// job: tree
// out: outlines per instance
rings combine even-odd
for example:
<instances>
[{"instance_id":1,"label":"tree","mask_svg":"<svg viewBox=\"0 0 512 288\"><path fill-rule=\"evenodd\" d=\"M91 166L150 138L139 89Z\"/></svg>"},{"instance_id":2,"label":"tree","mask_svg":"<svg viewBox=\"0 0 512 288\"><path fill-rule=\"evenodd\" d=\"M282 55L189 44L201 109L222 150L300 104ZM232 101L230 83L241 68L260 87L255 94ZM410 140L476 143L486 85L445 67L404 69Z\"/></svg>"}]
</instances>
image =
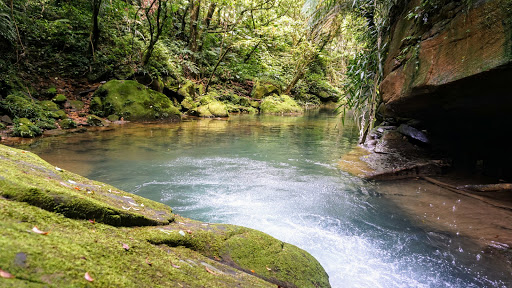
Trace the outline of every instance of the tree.
<instances>
[{"instance_id":1,"label":"tree","mask_svg":"<svg viewBox=\"0 0 512 288\"><path fill-rule=\"evenodd\" d=\"M155 45L158 41L167 23L167 20L169 16L168 11L168 1L164 0L139 0L139 6L143 8L144 14L145 19L148 26L148 30L150 35L149 42L144 54L142 62L144 67L149 61L151 57L155 47Z\"/></svg>"},{"instance_id":2,"label":"tree","mask_svg":"<svg viewBox=\"0 0 512 288\"><path fill-rule=\"evenodd\" d=\"M92 17L92 28L90 38L90 44L89 48L90 52L93 56L94 57L95 50L96 50L100 35L100 30L98 21L100 8L102 3L102 0L92 0L92 6L93 10Z\"/></svg>"}]
</instances>

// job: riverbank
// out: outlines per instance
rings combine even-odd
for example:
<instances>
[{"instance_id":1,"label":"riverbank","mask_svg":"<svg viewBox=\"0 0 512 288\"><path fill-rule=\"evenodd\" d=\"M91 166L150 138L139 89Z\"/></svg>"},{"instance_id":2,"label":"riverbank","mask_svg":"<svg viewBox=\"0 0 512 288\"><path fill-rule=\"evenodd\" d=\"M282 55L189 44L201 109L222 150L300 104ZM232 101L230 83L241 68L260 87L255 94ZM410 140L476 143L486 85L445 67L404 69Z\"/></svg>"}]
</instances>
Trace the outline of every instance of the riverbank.
<instances>
[{"instance_id":1,"label":"riverbank","mask_svg":"<svg viewBox=\"0 0 512 288\"><path fill-rule=\"evenodd\" d=\"M261 232L238 226L197 222L174 214L168 206L122 191L103 183L92 181L49 164L30 152L0 145L0 196L2 236L1 240L0 268L10 274L3 273L0 281L7 286L84 285L88 283L93 287L117 286L121 287L166 286L196 286L232 287L240 285L246 287L329 287L328 277L318 262L306 252L296 247L275 239Z\"/></svg>"}]
</instances>

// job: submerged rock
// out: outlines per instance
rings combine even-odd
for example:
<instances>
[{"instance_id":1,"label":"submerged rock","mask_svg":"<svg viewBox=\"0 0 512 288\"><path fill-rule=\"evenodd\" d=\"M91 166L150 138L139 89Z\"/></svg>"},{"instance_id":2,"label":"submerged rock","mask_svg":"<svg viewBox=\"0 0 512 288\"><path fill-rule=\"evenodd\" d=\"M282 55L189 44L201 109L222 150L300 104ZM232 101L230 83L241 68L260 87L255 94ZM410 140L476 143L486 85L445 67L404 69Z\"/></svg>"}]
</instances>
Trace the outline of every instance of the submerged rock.
<instances>
[{"instance_id":1,"label":"submerged rock","mask_svg":"<svg viewBox=\"0 0 512 288\"><path fill-rule=\"evenodd\" d=\"M94 114L101 117L106 117L113 114L117 115L131 121L163 119L181 119L181 114L168 97L163 94L150 89L143 85L131 80L111 80L97 89L91 102L90 111Z\"/></svg>"},{"instance_id":2,"label":"submerged rock","mask_svg":"<svg viewBox=\"0 0 512 288\"><path fill-rule=\"evenodd\" d=\"M212 224L195 221L173 214L170 207L117 189L106 184L90 180L49 164L32 153L0 145L0 230L3 231L0 244L4 250L0 258L2 269L16 273L12 286L25 286L44 278L53 286L84 286L84 275L86 271L98 287L147 287L151 286L168 287L203 287L207 282L209 287L323 287L329 287L328 276L318 262L307 252L256 230L228 224ZM27 255L31 269L19 269L25 261L20 251Z\"/></svg>"}]
</instances>

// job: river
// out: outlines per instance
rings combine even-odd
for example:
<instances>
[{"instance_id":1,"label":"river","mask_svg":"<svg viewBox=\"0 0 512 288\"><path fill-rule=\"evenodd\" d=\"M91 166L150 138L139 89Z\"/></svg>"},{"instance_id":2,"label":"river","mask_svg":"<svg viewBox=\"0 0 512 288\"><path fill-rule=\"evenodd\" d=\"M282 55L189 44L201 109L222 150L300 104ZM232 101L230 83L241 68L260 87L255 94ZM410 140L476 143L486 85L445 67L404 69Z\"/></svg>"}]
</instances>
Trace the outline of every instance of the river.
<instances>
[{"instance_id":1,"label":"river","mask_svg":"<svg viewBox=\"0 0 512 288\"><path fill-rule=\"evenodd\" d=\"M96 180L106 182L125 190L170 205L177 214L202 221L236 224L260 230L306 250L319 260L328 273L332 287L512 287L512 275L504 259L484 250L481 244L453 229L442 230L442 226L430 225L421 209L413 209L392 197L406 190L422 191L421 183L385 187L363 181L339 170L338 163L341 157L356 145L358 131L350 121L344 125L333 112L311 111L302 116L275 116L249 115L233 116L228 120L205 119L184 121L180 123L140 124L128 124L109 130L43 138L23 147L36 153L52 164ZM445 203L449 209L434 210L434 214L443 215L454 212L461 198L437 199L430 201L430 206ZM412 193L404 203L415 202Z\"/></svg>"}]
</instances>

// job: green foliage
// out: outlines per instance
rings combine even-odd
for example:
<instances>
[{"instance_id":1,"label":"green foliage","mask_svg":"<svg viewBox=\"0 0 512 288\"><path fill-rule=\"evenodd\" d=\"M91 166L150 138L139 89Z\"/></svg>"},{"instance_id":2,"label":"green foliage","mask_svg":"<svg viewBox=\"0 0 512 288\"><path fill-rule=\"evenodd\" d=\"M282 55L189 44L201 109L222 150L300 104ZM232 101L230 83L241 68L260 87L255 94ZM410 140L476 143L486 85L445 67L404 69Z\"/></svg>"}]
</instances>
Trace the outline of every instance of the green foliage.
<instances>
[{"instance_id":1,"label":"green foliage","mask_svg":"<svg viewBox=\"0 0 512 288\"><path fill-rule=\"evenodd\" d=\"M13 122L14 126L12 135L15 136L26 138L31 138L42 135L42 130L37 126L32 123L29 119L25 118L15 118Z\"/></svg>"},{"instance_id":2,"label":"green foliage","mask_svg":"<svg viewBox=\"0 0 512 288\"><path fill-rule=\"evenodd\" d=\"M59 124L62 129L72 129L77 127L77 124L72 119L68 118L60 121Z\"/></svg>"}]
</instances>

